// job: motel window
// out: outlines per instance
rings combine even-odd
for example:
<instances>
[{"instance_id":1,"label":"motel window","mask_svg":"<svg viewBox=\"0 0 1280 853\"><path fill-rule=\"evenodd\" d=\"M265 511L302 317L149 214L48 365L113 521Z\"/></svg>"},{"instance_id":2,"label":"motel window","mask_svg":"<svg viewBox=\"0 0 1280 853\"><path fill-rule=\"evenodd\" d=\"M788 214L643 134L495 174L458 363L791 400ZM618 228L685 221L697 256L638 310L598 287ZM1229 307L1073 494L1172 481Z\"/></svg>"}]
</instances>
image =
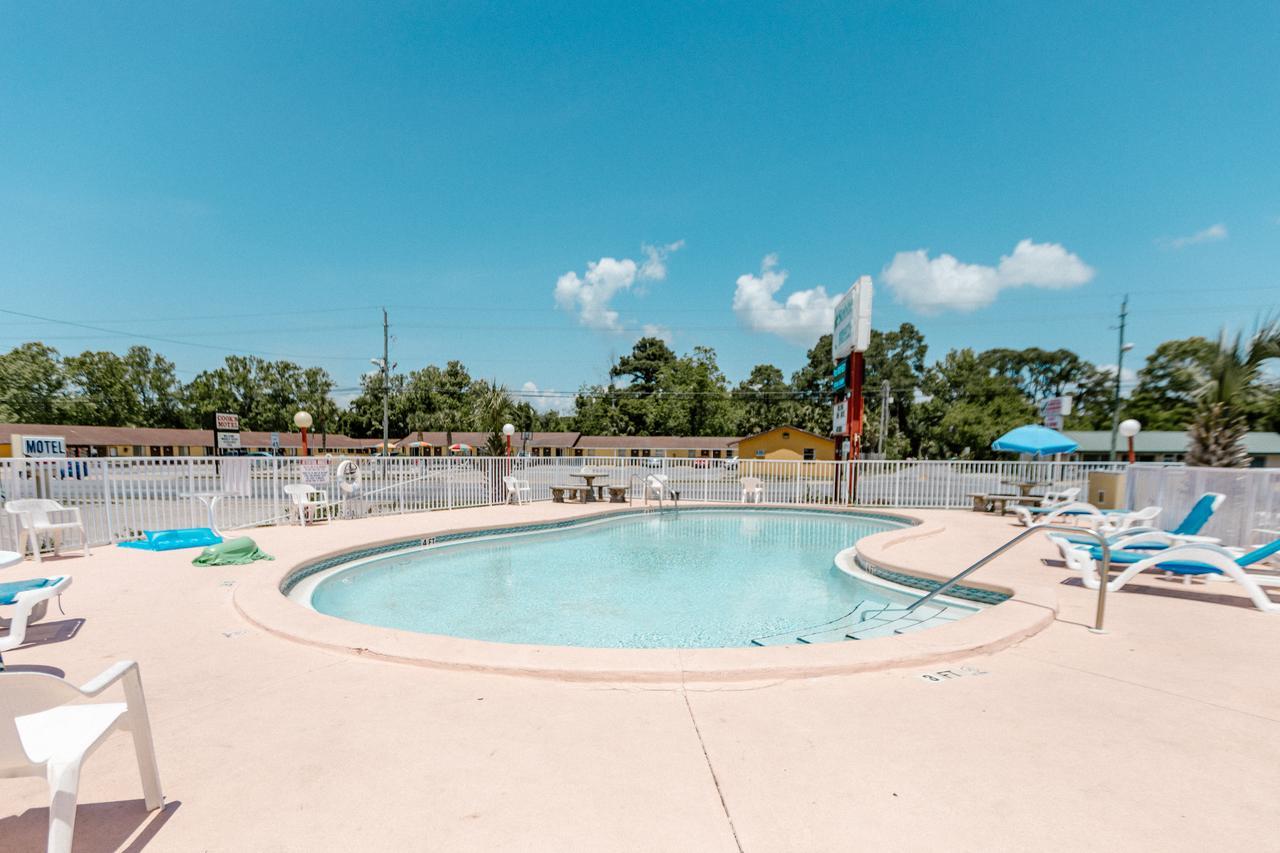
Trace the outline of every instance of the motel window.
<instances>
[{"instance_id":1,"label":"motel window","mask_svg":"<svg viewBox=\"0 0 1280 853\"><path fill-rule=\"evenodd\" d=\"M714 450L713 453L713 457L716 458L720 458L721 456L721 451L719 450Z\"/></svg>"},{"instance_id":2,"label":"motel window","mask_svg":"<svg viewBox=\"0 0 1280 853\"><path fill-rule=\"evenodd\" d=\"M790 433L785 431L782 433L782 437L785 441L786 440L790 438Z\"/></svg>"},{"instance_id":3,"label":"motel window","mask_svg":"<svg viewBox=\"0 0 1280 853\"><path fill-rule=\"evenodd\" d=\"M807 461L811 461L815 460L816 456L816 452L814 448L803 448L803 459Z\"/></svg>"},{"instance_id":4,"label":"motel window","mask_svg":"<svg viewBox=\"0 0 1280 853\"><path fill-rule=\"evenodd\" d=\"M704 450L706 449L700 451L700 456L704 458L708 457L710 455L708 450Z\"/></svg>"},{"instance_id":5,"label":"motel window","mask_svg":"<svg viewBox=\"0 0 1280 853\"><path fill-rule=\"evenodd\" d=\"M574 456L579 457L583 455L583 449L579 448L574 448Z\"/></svg>"},{"instance_id":6,"label":"motel window","mask_svg":"<svg viewBox=\"0 0 1280 853\"><path fill-rule=\"evenodd\" d=\"M761 449L757 449L755 453L756 458L765 458L765 450Z\"/></svg>"},{"instance_id":7,"label":"motel window","mask_svg":"<svg viewBox=\"0 0 1280 853\"><path fill-rule=\"evenodd\" d=\"M644 457L650 457L651 453L650 449L644 449L641 455Z\"/></svg>"}]
</instances>

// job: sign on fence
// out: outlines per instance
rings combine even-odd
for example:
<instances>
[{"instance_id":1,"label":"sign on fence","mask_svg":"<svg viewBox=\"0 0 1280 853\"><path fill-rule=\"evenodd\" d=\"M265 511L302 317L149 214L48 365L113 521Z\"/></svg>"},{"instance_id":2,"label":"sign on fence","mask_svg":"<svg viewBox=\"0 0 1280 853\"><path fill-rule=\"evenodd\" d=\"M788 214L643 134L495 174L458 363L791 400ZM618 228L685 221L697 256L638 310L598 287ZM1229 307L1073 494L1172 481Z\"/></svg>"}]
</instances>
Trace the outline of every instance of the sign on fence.
<instances>
[{"instance_id":1,"label":"sign on fence","mask_svg":"<svg viewBox=\"0 0 1280 853\"><path fill-rule=\"evenodd\" d=\"M327 484L329 479L328 460L321 458L319 459L302 459L301 464L301 479L304 484L316 486Z\"/></svg>"},{"instance_id":2,"label":"sign on fence","mask_svg":"<svg viewBox=\"0 0 1280 853\"><path fill-rule=\"evenodd\" d=\"M12 453L15 457L38 458L63 458L67 456L65 438L61 436L45 436L12 434Z\"/></svg>"}]
</instances>

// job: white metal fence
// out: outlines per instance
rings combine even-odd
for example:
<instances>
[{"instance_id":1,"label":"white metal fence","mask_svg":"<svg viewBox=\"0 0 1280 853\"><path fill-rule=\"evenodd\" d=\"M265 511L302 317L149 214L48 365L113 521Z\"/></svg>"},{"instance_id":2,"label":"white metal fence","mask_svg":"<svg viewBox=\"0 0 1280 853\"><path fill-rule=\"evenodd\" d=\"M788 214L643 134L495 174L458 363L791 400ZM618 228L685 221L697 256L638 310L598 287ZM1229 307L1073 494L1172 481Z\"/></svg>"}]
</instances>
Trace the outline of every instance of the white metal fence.
<instances>
[{"instance_id":1,"label":"white metal fence","mask_svg":"<svg viewBox=\"0 0 1280 853\"><path fill-rule=\"evenodd\" d=\"M1204 534L1221 538L1224 544L1246 546L1265 543L1280 537L1280 469L1255 468L1237 469L1195 467L1179 467L1139 464L1131 468L1127 477L1127 503L1133 507L1155 505L1164 508L1158 523L1168 528L1176 525L1198 498L1207 492L1216 492L1225 495L1225 501L1203 530Z\"/></svg>"},{"instance_id":2,"label":"white metal fence","mask_svg":"<svg viewBox=\"0 0 1280 853\"><path fill-rule=\"evenodd\" d=\"M1089 470L1117 469L1114 463L886 461L862 460L852 463L768 460L584 457L519 458L350 457L358 476L340 475L338 459L251 458L248 489L218 501L216 512L217 527L226 531L287 521L291 502L283 487L308 481L327 492L339 517L365 517L497 504L507 500L500 478L509 472L530 482L534 500L550 500L552 485L584 482L572 476L586 465L603 475L598 482L627 487L628 499L639 500L646 474L665 474L683 502L738 501L742 495L741 477L759 477L768 503L787 505L854 504L863 506L960 508L971 505L970 493L1017 493L1020 484L1032 484L1037 492L1049 487L1084 486ZM93 545L139 538L143 531L208 525L207 509L191 493L223 491L220 462L212 457L0 460L0 501L44 496L81 509ZM16 548L13 519L0 514L0 548Z\"/></svg>"}]
</instances>

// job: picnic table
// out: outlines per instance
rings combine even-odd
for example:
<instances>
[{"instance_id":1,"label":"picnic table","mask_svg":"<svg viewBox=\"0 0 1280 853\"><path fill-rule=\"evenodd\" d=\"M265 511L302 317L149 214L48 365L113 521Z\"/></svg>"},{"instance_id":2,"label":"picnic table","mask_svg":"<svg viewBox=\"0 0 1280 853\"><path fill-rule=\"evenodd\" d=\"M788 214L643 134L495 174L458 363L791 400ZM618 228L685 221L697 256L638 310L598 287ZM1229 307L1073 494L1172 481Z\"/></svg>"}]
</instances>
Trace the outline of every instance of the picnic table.
<instances>
[{"instance_id":1,"label":"picnic table","mask_svg":"<svg viewBox=\"0 0 1280 853\"><path fill-rule=\"evenodd\" d=\"M595 480L609 475L604 473L591 471L586 468L577 472L571 472L570 476L581 479L585 481L584 502L591 502L598 501L597 490L602 490L606 484L602 483L598 486L593 485Z\"/></svg>"},{"instance_id":2,"label":"picnic table","mask_svg":"<svg viewBox=\"0 0 1280 853\"><path fill-rule=\"evenodd\" d=\"M1001 515L1005 515L1009 507L1015 505L1026 505L1039 506L1045 498L1039 496L1005 494L968 493L973 503L973 512L997 512Z\"/></svg>"}]
</instances>

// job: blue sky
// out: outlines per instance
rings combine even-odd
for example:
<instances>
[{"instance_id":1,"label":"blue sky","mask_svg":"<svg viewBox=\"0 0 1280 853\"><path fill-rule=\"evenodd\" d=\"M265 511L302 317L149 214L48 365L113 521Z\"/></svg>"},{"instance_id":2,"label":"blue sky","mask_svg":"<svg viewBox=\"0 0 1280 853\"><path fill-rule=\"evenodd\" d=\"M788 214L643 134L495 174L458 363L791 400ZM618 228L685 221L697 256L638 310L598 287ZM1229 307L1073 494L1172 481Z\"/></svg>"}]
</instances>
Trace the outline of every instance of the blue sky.
<instances>
[{"instance_id":1,"label":"blue sky","mask_svg":"<svg viewBox=\"0 0 1280 853\"><path fill-rule=\"evenodd\" d=\"M1114 312L1129 291L1136 363L1160 340L1247 324L1280 302L1280 74L1276 73L1280 4L1233 4L1230 15L1203 4L644 4L169 4L0 3L0 285L5 309L118 330L117 335L1 314L0 347L40 338L67 352L147 343L174 359L186 378L239 350L325 365L342 386L353 386L381 345L379 305L391 309L394 360L404 369L454 358L511 386L571 390L602 375L646 327L669 336L678 351L709 344L733 381L764 360L795 370L833 298L863 273L878 285L873 326L920 325L936 357L952 346L1067 346L1100 363L1115 362Z\"/></svg>"}]
</instances>

